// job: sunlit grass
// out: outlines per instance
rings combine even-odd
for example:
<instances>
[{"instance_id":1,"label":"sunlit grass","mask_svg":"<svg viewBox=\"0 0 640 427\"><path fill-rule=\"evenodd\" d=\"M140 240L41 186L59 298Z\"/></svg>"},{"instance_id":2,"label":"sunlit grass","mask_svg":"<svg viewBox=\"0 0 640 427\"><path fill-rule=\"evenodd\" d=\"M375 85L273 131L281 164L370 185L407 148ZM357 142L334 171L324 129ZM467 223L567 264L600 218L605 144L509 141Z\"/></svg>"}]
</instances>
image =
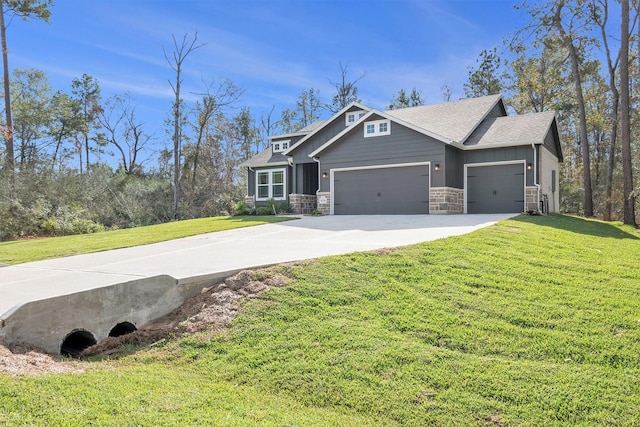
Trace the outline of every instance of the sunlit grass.
<instances>
[{"instance_id":1,"label":"sunlit grass","mask_svg":"<svg viewBox=\"0 0 640 427\"><path fill-rule=\"evenodd\" d=\"M470 234L393 250L329 257L280 269L293 279L288 287L269 291L247 305L228 331L212 340L211 334L194 335L114 361L91 362L88 373L26 377L0 376L0 425L178 425L291 426L560 425L640 425L640 241L637 231L623 226L554 215L545 217L519 217Z\"/></svg>"},{"instance_id":2,"label":"sunlit grass","mask_svg":"<svg viewBox=\"0 0 640 427\"><path fill-rule=\"evenodd\" d=\"M178 221L155 225L89 234L4 242L0 242L0 263L13 264L87 253L154 243L211 232L283 221L292 218L269 216L244 216L242 217L215 217Z\"/></svg>"}]
</instances>

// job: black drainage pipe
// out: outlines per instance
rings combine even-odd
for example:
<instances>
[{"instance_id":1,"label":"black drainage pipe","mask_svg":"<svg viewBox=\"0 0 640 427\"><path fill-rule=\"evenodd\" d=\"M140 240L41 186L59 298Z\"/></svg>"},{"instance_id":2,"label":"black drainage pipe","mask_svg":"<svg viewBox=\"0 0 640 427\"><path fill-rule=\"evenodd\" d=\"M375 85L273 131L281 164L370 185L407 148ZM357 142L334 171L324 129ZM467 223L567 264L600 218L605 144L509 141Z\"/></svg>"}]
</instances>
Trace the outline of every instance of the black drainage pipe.
<instances>
[{"instance_id":1,"label":"black drainage pipe","mask_svg":"<svg viewBox=\"0 0 640 427\"><path fill-rule=\"evenodd\" d=\"M129 334L136 331L137 329L135 325L127 321L116 324L113 328L112 328L108 335L110 337L117 337Z\"/></svg>"},{"instance_id":2,"label":"black drainage pipe","mask_svg":"<svg viewBox=\"0 0 640 427\"><path fill-rule=\"evenodd\" d=\"M83 350L93 345L97 344L96 338L94 336L91 332L84 330L75 330L66 336L61 345L60 352L63 356L75 357L75 358L79 357Z\"/></svg>"}]
</instances>

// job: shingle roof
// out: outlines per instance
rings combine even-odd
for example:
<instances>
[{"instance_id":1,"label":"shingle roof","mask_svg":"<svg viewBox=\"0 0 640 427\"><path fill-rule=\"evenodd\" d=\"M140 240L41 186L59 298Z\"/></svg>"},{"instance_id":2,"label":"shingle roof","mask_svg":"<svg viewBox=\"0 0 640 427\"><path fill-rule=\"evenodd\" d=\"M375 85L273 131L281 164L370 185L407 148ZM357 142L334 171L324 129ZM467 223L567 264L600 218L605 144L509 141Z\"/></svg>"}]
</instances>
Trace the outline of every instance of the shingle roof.
<instances>
[{"instance_id":1,"label":"shingle roof","mask_svg":"<svg viewBox=\"0 0 640 427\"><path fill-rule=\"evenodd\" d=\"M453 141L462 143L476 127L486 116L496 103L501 99L501 95L493 95L484 97L467 99L437 104L385 111L387 115L398 119Z\"/></svg>"},{"instance_id":2,"label":"shingle roof","mask_svg":"<svg viewBox=\"0 0 640 427\"><path fill-rule=\"evenodd\" d=\"M308 133L313 131L320 127L328 121L326 120L318 120L299 130L298 132L303 133Z\"/></svg>"},{"instance_id":3,"label":"shingle roof","mask_svg":"<svg viewBox=\"0 0 640 427\"><path fill-rule=\"evenodd\" d=\"M485 146L493 144L498 144L521 145L535 143L543 143L549 129L555 117L555 113L551 112L542 112L522 115L490 118L481 123L465 142L464 146Z\"/></svg>"},{"instance_id":4,"label":"shingle roof","mask_svg":"<svg viewBox=\"0 0 640 427\"><path fill-rule=\"evenodd\" d=\"M243 167L250 167L271 166L284 165L288 164L288 158L280 152L273 153L271 145L265 149L265 150L258 154L245 161L238 166Z\"/></svg>"}]
</instances>

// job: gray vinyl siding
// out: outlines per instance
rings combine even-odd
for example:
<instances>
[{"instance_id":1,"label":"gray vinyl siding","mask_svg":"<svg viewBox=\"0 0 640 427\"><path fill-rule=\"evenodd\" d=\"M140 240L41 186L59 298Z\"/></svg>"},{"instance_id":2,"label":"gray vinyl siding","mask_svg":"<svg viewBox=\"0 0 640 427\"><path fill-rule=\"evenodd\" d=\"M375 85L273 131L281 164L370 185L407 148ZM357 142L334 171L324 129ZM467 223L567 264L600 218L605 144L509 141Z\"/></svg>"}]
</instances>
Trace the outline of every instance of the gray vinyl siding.
<instances>
[{"instance_id":1,"label":"gray vinyl siding","mask_svg":"<svg viewBox=\"0 0 640 427\"><path fill-rule=\"evenodd\" d=\"M303 169L302 164L294 164L295 181L292 193L295 194L301 194L303 193L302 189L303 187Z\"/></svg>"},{"instance_id":2,"label":"gray vinyl siding","mask_svg":"<svg viewBox=\"0 0 640 427\"><path fill-rule=\"evenodd\" d=\"M464 154L461 150L451 146L445 146L445 164L444 168L445 178L445 186L449 187L462 189L464 186L464 175L463 171L464 167Z\"/></svg>"},{"instance_id":3,"label":"gray vinyl siding","mask_svg":"<svg viewBox=\"0 0 640 427\"><path fill-rule=\"evenodd\" d=\"M558 157L558 152L554 135L554 131L553 126L552 126L545 137L544 142L544 147L551 153L557 157Z\"/></svg>"},{"instance_id":4,"label":"gray vinyl siding","mask_svg":"<svg viewBox=\"0 0 640 427\"><path fill-rule=\"evenodd\" d=\"M445 161L445 147L442 143L391 121L390 125L391 135L365 138L362 123L345 135L337 142L320 154L320 173L329 173L330 169L423 162L431 161L431 185L435 187L444 186L444 173L433 171L434 164L439 163L443 168ZM321 179L321 191L329 191L329 179Z\"/></svg>"},{"instance_id":5,"label":"gray vinyl siding","mask_svg":"<svg viewBox=\"0 0 640 427\"><path fill-rule=\"evenodd\" d=\"M501 162L519 160L523 160L527 163L533 163L533 151L531 146L525 146L507 147L492 149L469 150L464 152L464 164L477 163ZM527 171L526 172L527 177L526 180L527 186L533 186L533 171Z\"/></svg>"},{"instance_id":6,"label":"gray vinyl siding","mask_svg":"<svg viewBox=\"0 0 640 427\"><path fill-rule=\"evenodd\" d=\"M502 102L498 102L492 109L488 114L486 118L495 118L500 117L507 116L506 111Z\"/></svg>"},{"instance_id":7,"label":"gray vinyl siding","mask_svg":"<svg viewBox=\"0 0 640 427\"><path fill-rule=\"evenodd\" d=\"M338 117L332 122L328 124L316 134L306 141L299 147L298 147L291 153L293 158L294 163L309 163L314 161L307 155L314 151L345 129L345 118L343 114L342 116Z\"/></svg>"},{"instance_id":8,"label":"gray vinyl siding","mask_svg":"<svg viewBox=\"0 0 640 427\"><path fill-rule=\"evenodd\" d=\"M247 169L247 195L250 196L255 196L256 178L255 170Z\"/></svg>"}]
</instances>

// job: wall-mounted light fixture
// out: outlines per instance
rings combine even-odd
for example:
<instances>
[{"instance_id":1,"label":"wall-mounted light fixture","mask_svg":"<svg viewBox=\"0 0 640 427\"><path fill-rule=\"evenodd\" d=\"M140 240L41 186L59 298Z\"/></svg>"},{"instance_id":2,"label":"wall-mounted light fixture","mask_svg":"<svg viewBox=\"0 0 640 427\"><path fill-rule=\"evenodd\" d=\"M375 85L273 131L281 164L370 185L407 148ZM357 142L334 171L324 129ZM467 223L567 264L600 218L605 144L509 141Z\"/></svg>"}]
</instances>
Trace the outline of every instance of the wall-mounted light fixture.
<instances>
[{"instance_id":1,"label":"wall-mounted light fixture","mask_svg":"<svg viewBox=\"0 0 640 427\"><path fill-rule=\"evenodd\" d=\"M440 170L440 166L439 164L435 164L434 169L435 171L439 171Z\"/></svg>"},{"instance_id":2,"label":"wall-mounted light fixture","mask_svg":"<svg viewBox=\"0 0 640 427\"><path fill-rule=\"evenodd\" d=\"M527 163L527 170L532 170L532 163Z\"/></svg>"},{"instance_id":3,"label":"wall-mounted light fixture","mask_svg":"<svg viewBox=\"0 0 640 427\"><path fill-rule=\"evenodd\" d=\"M322 178L325 178L325 180L328 176L327 172L323 172L322 174Z\"/></svg>"}]
</instances>

